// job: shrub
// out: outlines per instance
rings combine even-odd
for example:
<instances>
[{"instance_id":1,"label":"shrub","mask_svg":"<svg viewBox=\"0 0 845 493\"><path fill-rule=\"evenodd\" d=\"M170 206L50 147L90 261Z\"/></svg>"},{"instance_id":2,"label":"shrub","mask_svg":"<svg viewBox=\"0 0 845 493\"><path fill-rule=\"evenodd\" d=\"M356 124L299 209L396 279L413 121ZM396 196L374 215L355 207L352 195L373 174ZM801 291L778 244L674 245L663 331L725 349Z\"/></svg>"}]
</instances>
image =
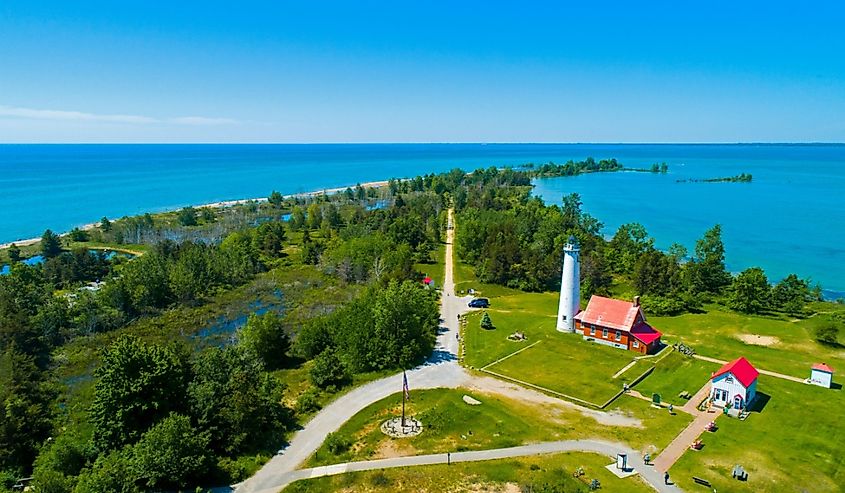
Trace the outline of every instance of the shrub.
<instances>
[{"instance_id":1,"label":"shrub","mask_svg":"<svg viewBox=\"0 0 845 493\"><path fill-rule=\"evenodd\" d=\"M375 487L388 487L391 483L390 479L381 471L377 471L371 478L371 484Z\"/></svg>"},{"instance_id":2,"label":"shrub","mask_svg":"<svg viewBox=\"0 0 845 493\"><path fill-rule=\"evenodd\" d=\"M823 344L834 345L838 344L838 338L840 330L839 326L832 322L825 324L817 327L814 332L815 338L817 341Z\"/></svg>"},{"instance_id":3,"label":"shrub","mask_svg":"<svg viewBox=\"0 0 845 493\"><path fill-rule=\"evenodd\" d=\"M326 447L331 454L338 455L347 451L351 446L351 441L346 437L336 432L327 435L325 442Z\"/></svg>"},{"instance_id":4,"label":"shrub","mask_svg":"<svg viewBox=\"0 0 845 493\"><path fill-rule=\"evenodd\" d=\"M322 407L318 400L319 393L317 389L311 388L300 395L295 405L296 412L300 414L305 414L319 410Z\"/></svg>"},{"instance_id":5,"label":"shrub","mask_svg":"<svg viewBox=\"0 0 845 493\"><path fill-rule=\"evenodd\" d=\"M347 367L338 357L333 349L327 349L314 359L314 364L310 371L310 377L313 384L318 387L324 389L331 387L340 387L348 383L350 377Z\"/></svg>"}]
</instances>

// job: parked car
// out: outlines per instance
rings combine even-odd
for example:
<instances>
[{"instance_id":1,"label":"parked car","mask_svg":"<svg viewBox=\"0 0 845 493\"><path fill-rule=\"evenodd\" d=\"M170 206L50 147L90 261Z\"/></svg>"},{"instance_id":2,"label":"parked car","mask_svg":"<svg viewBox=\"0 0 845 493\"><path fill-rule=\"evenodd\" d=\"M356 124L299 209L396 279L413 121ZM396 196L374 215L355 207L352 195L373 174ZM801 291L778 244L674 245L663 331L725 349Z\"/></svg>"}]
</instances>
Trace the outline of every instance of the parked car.
<instances>
[{"instance_id":1,"label":"parked car","mask_svg":"<svg viewBox=\"0 0 845 493\"><path fill-rule=\"evenodd\" d=\"M472 308L486 308L490 306L489 300L486 298L475 298L469 302L468 306Z\"/></svg>"}]
</instances>

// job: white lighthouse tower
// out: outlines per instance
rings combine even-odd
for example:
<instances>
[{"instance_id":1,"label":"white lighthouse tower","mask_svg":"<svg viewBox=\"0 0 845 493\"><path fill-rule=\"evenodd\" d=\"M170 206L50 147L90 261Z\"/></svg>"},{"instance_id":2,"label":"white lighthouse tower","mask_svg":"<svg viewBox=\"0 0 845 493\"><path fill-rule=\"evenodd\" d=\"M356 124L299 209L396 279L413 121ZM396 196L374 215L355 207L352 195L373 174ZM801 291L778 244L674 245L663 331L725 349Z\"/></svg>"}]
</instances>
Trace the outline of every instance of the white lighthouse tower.
<instances>
[{"instance_id":1,"label":"white lighthouse tower","mask_svg":"<svg viewBox=\"0 0 845 493\"><path fill-rule=\"evenodd\" d=\"M579 254L580 250L574 237L570 236L568 242L563 248L564 255L561 284L559 307L556 327L559 332L575 333L575 324L574 317L580 310L580 281Z\"/></svg>"}]
</instances>

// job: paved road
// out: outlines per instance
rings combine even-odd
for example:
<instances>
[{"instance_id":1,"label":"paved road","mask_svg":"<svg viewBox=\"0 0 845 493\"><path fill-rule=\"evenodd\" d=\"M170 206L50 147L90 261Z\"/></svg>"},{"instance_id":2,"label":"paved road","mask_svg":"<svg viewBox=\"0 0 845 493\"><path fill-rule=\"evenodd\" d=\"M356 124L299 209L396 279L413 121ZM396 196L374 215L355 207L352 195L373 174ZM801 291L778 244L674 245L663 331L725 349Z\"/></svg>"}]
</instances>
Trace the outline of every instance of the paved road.
<instances>
[{"instance_id":1,"label":"paved road","mask_svg":"<svg viewBox=\"0 0 845 493\"><path fill-rule=\"evenodd\" d=\"M636 470L645 481L660 493L675 493L679 491L675 486L663 484L663 475L651 466L645 466L639 453L619 444L595 440L566 440L568 441L545 442L509 448L451 453L451 462L472 462L566 452L592 452L602 454L614 460L619 452L628 454L628 464ZM278 476L276 485L283 487L298 480L334 475L357 471L363 471L402 467L407 467L448 463L447 454L437 454L414 456L346 463L292 471ZM268 490L260 493L274 493L278 490Z\"/></svg>"},{"instance_id":2,"label":"paved road","mask_svg":"<svg viewBox=\"0 0 845 493\"><path fill-rule=\"evenodd\" d=\"M328 434L335 431L344 423L367 406L402 390L402 374L398 373L355 389L337 399L323 409L295 435L282 453L273 457L255 475L236 487L236 493L278 492L286 475L295 470L318 449ZM422 365L406 373L411 389L446 388L456 388L467 384L471 378L457 362L458 315L467 311L467 299L455 296L453 274L453 249L454 229L448 229L445 256L445 279L441 300L441 315L443 322L432 356ZM449 210L450 222L453 212Z\"/></svg>"}]
</instances>

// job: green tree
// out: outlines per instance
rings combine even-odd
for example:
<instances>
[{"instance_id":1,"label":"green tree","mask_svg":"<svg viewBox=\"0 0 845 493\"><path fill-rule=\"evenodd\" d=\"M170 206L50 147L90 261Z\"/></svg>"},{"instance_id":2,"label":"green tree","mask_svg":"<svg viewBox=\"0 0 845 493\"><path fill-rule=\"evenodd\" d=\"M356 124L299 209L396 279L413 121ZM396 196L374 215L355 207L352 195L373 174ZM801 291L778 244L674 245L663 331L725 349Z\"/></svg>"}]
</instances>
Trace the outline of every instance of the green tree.
<instances>
[{"instance_id":1,"label":"green tree","mask_svg":"<svg viewBox=\"0 0 845 493\"><path fill-rule=\"evenodd\" d=\"M61 241L60 237L49 229L46 229L41 238L41 254L46 258L52 258L58 256L62 251Z\"/></svg>"},{"instance_id":2,"label":"green tree","mask_svg":"<svg viewBox=\"0 0 845 493\"><path fill-rule=\"evenodd\" d=\"M68 234L69 239L74 242L86 242L90 240L90 236L88 232L84 230L77 228L73 228Z\"/></svg>"},{"instance_id":3,"label":"green tree","mask_svg":"<svg viewBox=\"0 0 845 493\"><path fill-rule=\"evenodd\" d=\"M276 207L280 207L284 201L284 196L279 192L274 190L268 197L268 203Z\"/></svg>"},{"instance_id":4,"label":"green tree","mask_svg":"<svg viewBox=\"0 0 845 493\"><path fill-rule=\"evenodd\" d=\"M103 217L100 222L100 227L102 231L107 233L112 231L112 224L110 220L106 217Z\"/></svg>"},{"instance_id":5,"label":"green tree","mask_svg":"<svg viewBox=\"0 0 845 493\"><path fill-rule=\"evenodd\" d=\"M833 322L828 322L816 327L814 331L814 336L817 341L823 344L835 346L839 344L838 340L840 332L840 326Z\"/></svg>"},{"instance_id":6,"label":"green tree","mask_svg":"<svg viewBox=\"0 0 845 493\"><path fill-rule=\"evenodd\" d=\"M196 226L198 223L197 214L196 210L192 207L188 206L180 210L177 217L180 224L187 227L192 226Z\"/></svg>"},{"instance_id":7,"label":"green tree","mask_svg":"<svg viewBox=\"0 0 845 493\"><path fill-rule=\"evenodd\" d=\"M52 396L47 387L33 357L22 353L13 346L0 353L0 471L10 470L22 475L28 471L41 445L51 430L50 420L51 416L50 400Z\"/></svg>"},{"instance_id":8,"label":"green tree","mask_svg":"<svg viewBox=\"0 0 845 493\"><path fill-rule=\"evenodd\" d=\"M210 247L190 242L186 242L180 246L177 254L167 270L170 291L180 303L190 303L204 296L215 283L216 278L213 268Z\"/></svg>"},{"instance_id":9,"label":"green tree","mask_svg":"<svg viewBox=\"0 0 845 493\"><path fill-rule=\"evenodd\" d=\"M254 236L254 245L257 250L272 258L276 258L282 255L286 234L284 223L277 221L270 221L261 224L255 231Z\"/></svg>"},{"instance_id":10,"label":"green tree","mask_svg":"<svg viewBox=\"0 0 845 493\"><path fill-rule=\"evenodd\" d=\"M84 469L80 475L73 493L140 493L141 489L136 484L136 476L130 448L112 452L99 456L94 464L89 468Z\"/></svg>"},{"instance_id":11,"label":"green tree","mask_svg":"<svg viewBox=\"0 0 845 493\"><path fill-rule=\"evenodd\" d=\"M189 384L188 391L191 413L199 429L210 433L212 449L229 455L256 451L278 441L282 433L293 424L292 411L282 404L283 393L285 388L277 376L265 371L260 361L236 345L224 349L212 348L203 351L193 362L194 379Z\"/></svg>"},{"instance_id":12,"label":"green tree","mask_svg":"<svg viewBox=\"0 0 845 493\"><path fill-rule=\"evenodd\" d=\"M9 247L7 251L10 262L19 262L21 259L21 253L20 249L16 244L12 243Z\"/></svg>"},{"instance_id":13,"label":"green tree","mask_svg":"<svg viewBox=\"0 0 845 493\"><path fill-rule=\"evenodd\" d=\"M322 222L322 214L320 206L317 202L312 202L308 207L307 212L306 225L309 229L314 230L319 229Z\"/></svg>"},{"instance_id":14,"label":"green tree","mask_svg":"<svg viewBox=\"0 0 845 493\"><path fill-rule=\"evenodd\" d=\"M288 352L291 346L290 337L284 329L283 318L275 312L270 311L260 315L254 314L250 315L245 325L238 333L238 342L244 349L259 359L268 369L277 369L286 361Z\"/></svg>"},{"instance_id":15,"label":"green tree","mask_svg":"<svg viewBox=\"0 0 845 493\"><path fill-rule=\"evenodd\" d=\"M303 229L306 225L306 220L305 213L301 207L297 205L298 206L294 206L291 212L290 218L288 222L291 229L297 231Z\"/></svg>"},{"instance_id":16,"label":"green tree","mask_svg":"<svg viewBox=\"0 0 845 493\"><path fill-rule=\"evenodd\" d=\"M718 293L731 282L731 277L725 267L725 251L721 236L721 226L717 224L705 233L703 237L696 242L695 251L695 257L687 267L689 279L689 286L691 291L699 293Z\"/></svg>"},{"instance_id":17,"label":"green tree","mask_svg":"<svg viewBox=\"0 0 845 493\"><path fill-rule=\"evenodd\" d=\"M177 414L171 414L146 431L132 450L135 477L147 488L164 489L183 488L203 478L208 471L211 461L208 451L209 445L209 435L192 427L189 417Z\"/></svg>"},{"instance_id":18,"label":"green tree","mask_svg":"<svg viewBox=\"0 0 845 493\"><path fill-rule=\"evenodd\" d=\"M322 389L335 388L339 388L347 384L351 378L349 371L344 363L338 357L336 353L333 349L327 349L315 358L314 362L309 374L311 380L314 385Z\"/></svg>"},{"instance_id":19,"label":"green tree","mask_svg":"<svg viewBox=\"0 0 845 493\"><path fill-rule=\"evenodd\" d=\"M732 284L728 304L733 309L745 313L758 313L769 307L770 299L771 289L765 274L761 268L756 267L743 270L734 280Z\"/></svg>"},{"instance_id":20,"label":"green tree","mask_svg":"<svg viewBox=\"0 0 845 493\"><path fill-rule=\"evenodd\" d=\"M489 330L494 328L494 326L488 312L485 311L482 316L480 323L480 328Z\"/></svg>"},{"instance_id":21,"label":"green tree","mask_svg":"<svg viewBox=\"0 0 845 493\"><path fill-rule=\"evenodd\" d=\"M136 441L154 424L174 411L180 412L187 386L188 368L184 356L173 347L145 343L134 337L124 335L103 352L101 366L95 371L96 383L90 413L90 420L94 429L94 442L102 450L111 450Z\"/></svg>"},{"instance_id":22,"label":"green tree","mask_svg":"<svg viewBox=\"0 0 845 493\"><path fill-rule=\"evenodd\" d=\"M794 274L790 274L773 287L772 292L772 301L777 308L791 315L800 315L803 311L806 302L810 299L811 295L809 286L807 282L799 278Z\"/></svg>"}]
</instances>

